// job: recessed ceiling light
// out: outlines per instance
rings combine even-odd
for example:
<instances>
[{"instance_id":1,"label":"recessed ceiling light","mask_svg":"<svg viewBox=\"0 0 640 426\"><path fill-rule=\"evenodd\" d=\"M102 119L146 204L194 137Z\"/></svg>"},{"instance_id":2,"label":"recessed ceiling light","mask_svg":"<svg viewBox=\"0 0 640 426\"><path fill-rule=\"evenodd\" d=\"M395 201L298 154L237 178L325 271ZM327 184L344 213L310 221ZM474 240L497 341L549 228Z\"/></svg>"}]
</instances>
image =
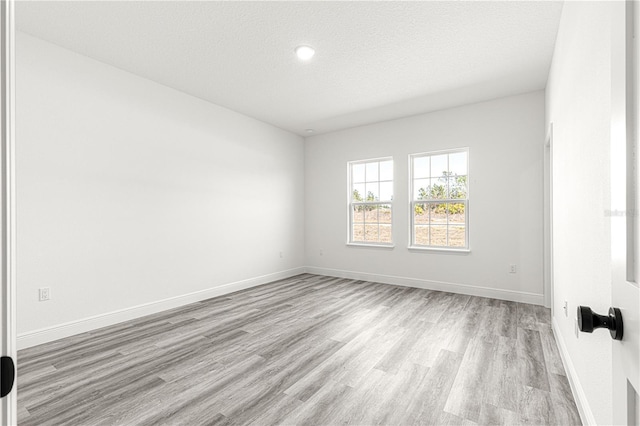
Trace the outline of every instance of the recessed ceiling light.
<instances>
[{"instance_id":1,"label":"recessed ceiling light","mask_svg":"<svg viewBox=\"0 0 640 426\"><path fill-rule=\"evenodd\" d=\"M311 134L315 132L315 130L313 129L306 129L305 132L309 134Z\"/></svg>"},{"instance_id":2,"label":"recessed ceiling light","mask_svg":"<svg viewBox=\"0 0 640 426\"><path fill-rule=\"evenodd\" d=\"M311 59L314 55L316 50L309 46L305 45L301 45L301 46L296 47L295 52L298 58L301 60L305 61Z\"/></svg>"}]
</instances>

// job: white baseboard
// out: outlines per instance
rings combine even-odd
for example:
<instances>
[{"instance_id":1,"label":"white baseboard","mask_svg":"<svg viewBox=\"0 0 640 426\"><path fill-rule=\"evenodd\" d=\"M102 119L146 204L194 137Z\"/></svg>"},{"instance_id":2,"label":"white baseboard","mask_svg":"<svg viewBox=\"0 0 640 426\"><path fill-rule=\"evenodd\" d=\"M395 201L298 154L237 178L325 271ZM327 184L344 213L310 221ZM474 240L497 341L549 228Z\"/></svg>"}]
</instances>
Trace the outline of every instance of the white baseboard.
<instances>
[{"instance_id":1,"label":"white baseboard","mask_svg":"<svg viewBox=\"0 0 640 426\"><path fill-rule=\"evenodd\" d=\"M305 267L300 267L230 283L199 291L131 307L49 327L18 334L17 339L18 350L23 349L107 326L153 314L189 304L282 279L288 278L305 272Z\"/></svg>"},{"instance_id":2,"label":"white baseboard","mask_svg":"<svg viewBox=\"0 0 640 426\"><path fill-rule=\"evenodd\" d=\"M19 334L17 338L17 346L19 350L134 319L215 297L307 272L314 274L369 281L382 283L465 294L540 305L544 304L543 295L509 290L505 290L428 280L357 272L315 267L300 267L292 269L235 282L191 293L127 308Z\"/></svg>"},{"instance_id":3,"label":"white baseboard","mask_svg":"<svg viewBox=\"0 0 640 426\"><path fill-rule=\"evenodd\" d=\"M343 278L362 280L387 284L396 285L464 294L469 295L540 305L544 305L544 296L540 294L475 286L470 285L404 277L340 270L316 267L306 267L306 272L312 274L325 275Z\"/></svg>"},{"instance_id":4,"label":"white baseboard","mask_svg":"<svg viewBox=\"0 0 640 426\"><path fill-rule=\"evenodd\" d=\"M560 332L555 318L552 318L552 328L559 350L561 357L574 398L583 425L597 425L597 423L589 405L586 395L578 377L577 373L569 355L563 336Z\"/></svg>"}]
</instances>

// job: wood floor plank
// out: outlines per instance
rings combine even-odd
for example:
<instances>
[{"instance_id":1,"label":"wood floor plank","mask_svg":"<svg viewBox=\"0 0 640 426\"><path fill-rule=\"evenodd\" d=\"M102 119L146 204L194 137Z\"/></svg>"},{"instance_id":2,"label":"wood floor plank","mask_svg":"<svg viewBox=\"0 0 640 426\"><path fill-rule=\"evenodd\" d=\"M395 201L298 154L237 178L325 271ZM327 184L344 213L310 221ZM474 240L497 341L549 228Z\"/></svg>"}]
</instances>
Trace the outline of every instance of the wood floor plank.
<instances>
[{"instance_id":1,"label":"wood floor plank","mask_svg":"<svg viewBox=\"0 0 640 426\"><path fill-rule=\"evenodd\" d=\"M520 399L518 412L519 416L519 424L526 425L534 425L538 426L555 424L554 407L550 393L534 387L524 386L520 394Z\"/></svg>"},{"instance_id":2,"label":"wood floor plank","mask_svg":"<svg viewBox=\"0 0 640 426\"><path fill-rule=\"evenodd\" d=\"M429 291L423 296L427 304L422 315L421 319L427 322L435 323L440 322L445 312L450 312L449 308L457 305L460 309L464 308L457 301L455 295L453 293L449 293L437 291Z\"/></svg>"},{"instance_id":3,"label":"wood floor plank","mask_svg":"<svg viewBox=\"0 0 640 426\"><path fill-rule=\"evenodd\" d=\"M376 411L373 420L373 424L390 425L397 425L401 423L405 417L414 398L416 390L424 388L430 369L431 368L416 364L405 363L395 375L387 373L384 378L381 384L383 391L383 395L382 402L376 407ZM391 411L388 407L394 407Z\"/></svg>"},{"instance_id":4,"label":"wood floor plank","mask_svg":"<svg viewBox=\"0 0 640 426\"><path fill-rule=\"evenodd\" d=\"M517 333L517 342L519 367L522 377L522 382L524 385L534 387L548 392L550 389L545 359L539 332L535 330L522 328L518 328Z\"/></svg>"},{"instance_id":5,"label":"wood floor plank","mask_svg":"<svg viewBox=\"0 0 640 426\"><path fill-rule=\"evenodd\" d=\"M488 341L480 337L471 339L471 340L463 357L454 382L448 396L444 410L459 417L476 422L479 420L484 395L487 390L487 384L491 378L490 374L497 345L492 341Z\"/></svg>"},{"instance_id":6,"label":"wood floor plank","mask_svg":"<svg viewBox=\"0 0 640 426\"><path fill-rule=\"evenodd\" d=\"M467 419L461 418L453 414L444 411L440 413L440 414L436 423L439 426L474 426L479 424Z\"/></svg>"},{"instance_id":7,"label":"wood floor plank","mask_svg":"<svg viewBox=\"0 0 640 426\"><path fill-rule=\"evenodd\" d=\"M195 377L187 375L169 384L165 387L168 392L158 397L162 403L158 409L149 416L136 420L135 423L146 424L150 425L168 423L185 424L193 418L205 415L215 416L219 414L218 407L223 397L223 393L225 389L243 378L259 372L266 361L258 356L251 356L240 360L233 366L219 370L214 370L206 374L200 374ZM190 423L194 425L203 423Z\"/></svg>"},{"instance_id":8,"label":"wood floor plank","mask_svg":"<svg viewBox=\"0 0 640 426\"><path fill-rule=\"evenodd\" d=\"M416 390L411 402L407 408L404 416L399 424L414 424L437 425L439 421L439 417L444 408L462 360L462 355L457 353L444 350L441 350L434 364L430 369L425 379Z\"/></svg>"},{"instance_id":9,"label":"wood floor plank","mask_svg":"<svg viewBox=\"0 0 640 426\"><path fill-rule=\"evenodd\" d=\"M541 331L549 329L551 325L550 316L550 310L539 306L522 303L517 303L517 320L518 328L528 329Z\"/></svg>"},{"instance_id":10,"label":"wood floor plank","mask_svg":"<svg viewBox=\"0 0 640 426\"><path fill-rule=\"evenodd\" d=\"M505 301L501 301L499 309L499 314L497 318L495 318L495 323L498 325L499 335L513 339L517 339L517 305L515 302Z\"/></svg>"},{"instance_id":11,"label":"wood floor plank","mask_svg":"<svg viewBox=\"0 0 640 426\"><path fill-rule=\"evenodd\" d=\"M407 330L397 326L393 326L385 329L383 333L375 333L368 341L364 348L346 364L343 372L337 376L338 381L350 386L355 387L376 364L378 364L385 354L389 352L399 340L403 337Z\"/></svg>"},{"instance_id":12,"label":"wood floor plank","mask_svg":"<svg viewBox=\"0 0 640 426\"><path fill-rule=\"evenodd\" d=\"M555 338L551 329L539 332L541 340L544 357L547 369L550 375L551 374L565 375L565 371Z\"/></svg>"},{"instance_id":13,"label":"wood floor plank","mask_svg":"<svg viewBox=\"0 0 640 426\"><path fill-rule=\"evenodd\" d=\"M519 394L521 389L520 382L521 374L519 370L519 365L516 339L499 336L492 361L489 375L486 384L483 401L485 405L490 405L517 413L519 402Z\"/></svg>"},{"instance_id":14,"label":"wood floor plank","mask_svg":"<svg viewBox=\"0 0 640 426\"><path fill-rule=\"evenodd\" d=\"M490 426L509 425L518 424L518 414L515 412L494 406L490 404L483 404L478 424Z\"/></svg>"},{"instance_id":15,"label":"wood floor plank","mask_svg":"<svg viewBox=\"0 0 640 426\"><path fill-rule=\"evenodd\" d=\"M451 336L448 330L436 324L425 322L421 322L419 328L422 332L416 343L411 349L408 354L405 362L411 364L417 364L426 367L431 367L442 349L446 348Z\"/></svg>"},{"instance_id":16,"label":"wood floor plank","mask_svg":"<svg viewBox=\"0 0 640 426\"><path fill-rule=\"evenodd\" d=\"M565 376L551 373L549 376L550 377L551 393L553 402L555 419L555 423L559 425L581 425L581 421L571 390L568 380Z\"/></svg>"},{"instance_id":17,"label":"wood floor plank","mask_svg":"<svg viewBox=\"0 0 640 426\"><path fill-rule=\"evenodd\" d=\"M292 412L299 409L304 403L297 399L281 393L275 401L270 406L265 408L262 412L245 422L243 418L234 419L234 424L248 424L258 426L271 425L286 424L286 419L288 419Z\"/></svg>"},{"instance_id":18,"label":"wood floor plank","mask_svg":"<svg viewBox=\"0 0 640 426\"><path fill-rule=\"evenodd\" d=\"M376 364L374 368L381 370L394 375L399 371L407 360L417 343L424 333L424 330L419 328L410 328L402 335L398 342L386 352L380 361Z\"/></svg>"},{"instance_id":19,"label":"wood floor plank","mask_svg":"<svg viewBox=\"0 0 640 426\"><path fill-rule=\"evenodd\" d=\"M350 368L357 365L357 360L360 354L367 350L370 342L374 341L378 328L374 327L362 327L361 333L338 350L334 355L326 360L286 390L284 391L289 395L294 396L303 401L306 401L329 381L334 381L338 382L344 379L345 375L349 374Z\"/></svg>"},{"instance_id":20,"label":"wood floor plank","mask_svg":"<svg viewBox=\"0 0 640 426\"><path fill-rule=\"evenodd\" d=\"M288 424L309 425L325 425L342 423L339 420L346 417L349 411L344 401L351 401L353 397L353 388L330 379L325 385L304 404L295 410L286 418L284 423Z\"/></svg>"},{"instance_id":21,"label":"wood floor plank","mask_svg":"<svg viewBox=\"0 0 640 426\"><path fill-rule=\"evenodd\" d=\"M386 380L387 374L382 370L372 369L367 375L350 393L351 395L348 401L341 401L338 403L342 406L348 405L350 407L346 410L346 416L343 423L349 424L364 425L375 424L374 419L378 410L384 401Z\"/></svg>"},{"instance_id":22,"label":"wood floor plank","mask_svg":"<svg viewBox=\"0 0 640 426\"><path fill-rule=\"evenodd\" d=\"M373 425L578 424L579 418L550 326L549 310L538 306L479 297L308 274L291 277L20 351L18 355L18 416L20 425L176 425L369 424Z\"/></svg>"}]
</instances>

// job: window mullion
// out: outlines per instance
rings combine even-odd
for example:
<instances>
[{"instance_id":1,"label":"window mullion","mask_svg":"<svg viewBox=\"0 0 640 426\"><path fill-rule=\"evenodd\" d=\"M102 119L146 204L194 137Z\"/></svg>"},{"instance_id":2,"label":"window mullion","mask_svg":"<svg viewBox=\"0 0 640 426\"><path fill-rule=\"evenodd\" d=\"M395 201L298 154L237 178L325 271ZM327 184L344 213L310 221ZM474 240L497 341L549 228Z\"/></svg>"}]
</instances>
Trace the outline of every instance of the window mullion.
<instances>
[{"instance_id":1,"label":"window mullion","mask_svg":"<svg viewBox=\"0 0 640 426\"><path fill-rule=\"evenodd\" d=\"M432 229L431 212L431 205L429 202L428 207L428 245L432 245L431 240Z\"/></svg>"},{"instance_id":2,"label":"window mullion","mask_svg":"<svg viewBox=\"0 0 640 426\"><path fill-rule=\"evenodd\" d=\"M445 205L446 217L446 246L449 246L449 213L450 215L449 208L449 203L446 203Z\"/></svg>"}]
</instances>

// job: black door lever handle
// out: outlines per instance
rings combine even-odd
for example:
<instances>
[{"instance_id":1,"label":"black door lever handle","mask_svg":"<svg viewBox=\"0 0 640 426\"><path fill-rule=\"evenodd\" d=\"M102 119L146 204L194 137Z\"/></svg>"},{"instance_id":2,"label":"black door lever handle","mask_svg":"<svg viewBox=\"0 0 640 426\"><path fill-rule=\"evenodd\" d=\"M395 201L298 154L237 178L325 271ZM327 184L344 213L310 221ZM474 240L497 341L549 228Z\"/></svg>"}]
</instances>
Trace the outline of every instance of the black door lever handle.
<instances>
[{"instance_id":1,"label":"black door lever handle","mask_svg":"<svg viewBox=\"0 0 640 426\"><path fill-rule=\"evenodd\" d=\"M580 331L590 333L599 328L605 328L609 330L611 337L615 340L622 340L623 334L623 324L621 311L617 308L609 308L608 316L596 314L590 307L578 306L577 311L577 315L578 327Z\"/></svg>"},{"instance_id":2,"label":"black door lever handle","mask_svg":"<svg viewBox=\"0 0 640 426\"><path fill-rule=\"evenodd\" d=\"M12 389L14 384L15 376L15 365L12 358L7 356L2 356L0 359L0 398L6 396Z\"/></svg>"}]
</instances>

